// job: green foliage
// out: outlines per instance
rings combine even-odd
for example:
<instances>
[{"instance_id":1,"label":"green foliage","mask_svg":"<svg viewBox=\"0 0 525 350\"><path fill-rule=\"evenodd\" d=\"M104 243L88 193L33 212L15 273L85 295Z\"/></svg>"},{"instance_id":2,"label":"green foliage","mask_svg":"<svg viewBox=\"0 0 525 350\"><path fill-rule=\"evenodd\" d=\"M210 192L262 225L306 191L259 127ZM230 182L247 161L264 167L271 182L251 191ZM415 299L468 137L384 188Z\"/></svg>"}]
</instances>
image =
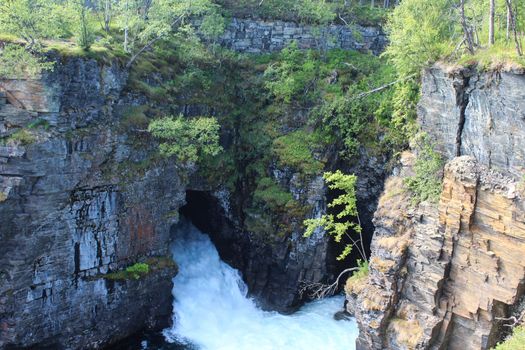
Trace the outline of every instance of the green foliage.
<instances>
[{"instance_id":1,"label":"green foliage","mask_svg":"<svg viewBox=\"0 0 525 350\"><path fill-rule=\"evenodd\" d=\"M315 145L312 134L302 130L298 130L289 134L276 138L273 143L273 150L277 157L281 166L290 166L301 171L301 173L308 175L316 174L323 170L324 164L313 157L312 150Z\"/></svg>"},{"instance_id":2,"label":"green foliage","mask_svg":"<svg viewBox=\"0 0 525 350\"><path fill-rule=\"evenodd\" d=\"M352 232L360 234L362 230L359 221L355 221L358 216L356 191L355 187L357 179L356 175L347 175L338 170L335 172L328 172L324 174L324 178L330 189L339 191L342 193L327 205L330 208L338 208L338 212L335 216L331 214L325 214L320 218L308 219L303 222L306 228L304 236L309 238L317 229L324 229L326 233L332 236L336 242L340 243L344 236ZM346 244L342 252L336 260L344 260L351 252L352 248L352 244Z\"/></svg>"},{"instance_id":3,"label":"green foliage","mask_svg":"<svg viewBox=\"0 0 525 350\"><path fill-rule=\"evenodd\" d=\"M374 93L366 93L382 85L390 83L395 79L395 71L382 59L369 55L339 50L328 51L324 57L317 51L300 51L295 44L282 51L276 62L270 64L265 72L265 86L274 100L273 104L279 113L284 114L290 109L304 108L311 111L309 115L310 123L319 135L323 135L321 142L327 144L335 142L340 144L341 154L349 158L355 155L362 141L372 144L377 142L377 129L383 127L389 128L391 123L392 107L392 89L387 89Z\"/></svg>"},{"instance_id":4,"label":"green foliage","mask_svg":"<svg viewBox=\"0 0 525 350\"><path fill-rule=\"evenodd\" d=\"M1 141L6 144L27 145L28 145L32 144L37 141L37 138L34 132L30 130L24 129L20 129L8 137L4 140Z\"/></svg>"},{"instance_id":5,"label":"green foliage","mask_svg":"<svg viewBox=\"0 0 525 350\"><path fill-rule=\"evenodd\" d=\"M149 273L149 265L145 263L137 263L133 265L128 267L125 271L133 277L131 278L138 279L142 276Z\"/></svg>"},{"instance_id":6,"label":"green foliage","mask_svg":"<svg viewBox=\"0 0 525 350\"><path fill-rule=\"evenodd\" d=\"M266 81L265 85L271 94L278 100L284 101L286 103L291 103L293 99L299 99L307 97L305 92L312 87L313 82L318 76L319 72L316 60L314 57L315 53L312 51L307 51L306 56L304 51L299 50L297 44L294 43L283 50L280 55L281 58L278 64L270 65L265 72Z\"/></svg>"},{"instance_id":7,"label":"green foliage","mask_svg":"<svg viewBox=\"0 0 525 350\"><path fill-rule=\"evenodd\" d=\"M493 349L498 350L520 350L525 349L525 326L518 326L514 328L512 336L506 340L502 343L499 344Z\"/></svg>"},{"instance_id":8,"label":"green foliage","mask_svg":"<svg viewBox=\"0 0 525 350\"><path fill-rule=\"evenodd\" d=\"M130 280L132 279L137 280L147 275L150 271L150 266L146 263L136 263L128 267L124 270L119 271L110 273L103 275L104 278L110 280Z\"/></svg>"},{"instance_id":9,"label":"green foliage","mask_svg":"<svg viewBox=\"0 0 525 350\"><path fill-rule=\"evenodd\" d=\"M92 24L93 22L90 18L91 12L85 7L85 1L81 0L74 6L78 16L78 27L76 36L78 45L84 50L89 50L91 47L95 39L94 36L94 29Z\"/></svg>"},{"instance_id":10,"label":"green foliage","mask_svg":"<svg viewBox=\"0 0 525 350\"><path fill-rule=\"evenodd\" d=\"M0 78L7 79L36 79L44 71L53 69L53 62L46 62L41 58L28 51L23 47L17 44L6 44L3 49L0 50Z\"/></svg>"},{"instance_id":11,"label":"green foliage","mask_svg":"<svg viewBox=\"0 0 525 350\"><path fill-rule=\"evenodd\" d=\"M418 135L416 139L418 151L417 158L414 165L414 176L405 179L405 183L408 189L412 191L413 204L417 204L424 201L438 202L441 193L442 183L442 172L444 164L442 156L434 150L432 144L425 135Z\"/></svg>"},{"instance_id":12,"label":"green foliage","mask_svg":"<svg viewBox=\"0 0 525 350\"><path fill-rule=\"evenodd\" d=\"M2 0L0 3L0 28L3 33L12 34L23 39L31 46L35 45L40 40L46 38L55 38L64 36L67 32L69 28L64 25L61 6L58 2L47 0Z\"/></svg>"},{"instance_id":13,"label":"green foliage","mask_svg":"<svg viewBox=\"0 0 525 350\"><path fill-rule=\"evenodd\" d=\"M359 259L358 258L357 263L358 270L353 272L352 276L349 278L352 280L359 280L363 278L368 276L369 272L369 265L368 261Z\"/></svg>"},{"instance_id":14,"label":"green foliage","mask_svg":"<svg viewBox=\"0 0 525 350\"><path fill-rule=\"evenodd\" d=\"M0 193L0 203L1 203L7 200L7 195L5 193L1 192Z\"/></svg>"},{"instance_id":15,"label":"green foliage","mask_svg":"<svg viewBox=\"0 0 525 350\"><path fill-rule=\"evenodd\" d=\"M266 177L259 180L257 187L254 193L254 200L262 202L268 206L273 209L281 209L285 207L294 200L291 193L282 189L273 179Z\"/></svg>"},{"instance_id":16,"label":"green foliage","mask_svg":"<svg viewBox=\"0 0 525 350\"><path fill-rule=\"evenodd\" d=\"M205 16L199 29L207 38L216 40L223 33L226 28L226 21L224 17L216 12L214 12L209 15Z\"/></svg>"},{"instance_id":17,"label":"green foliage","mask_svg":"<svg viewBox=\"0 0 525 350\"><path fill-rule=\"evenodd\" d=\"M422 68L442 57L449 52L452 44L452 35L457 24L451 14L453 2L452 0L436 0L432 1L422 0L403 0L390 15L387 26L390 37L390 44L387 48L386 53L393 63L400 77L405 77L415 73L418 74Z\"/></svg>"},{"instance_id":18,"label":"green foliage","mask_svg":"<svg viewBox=\"0 0 525 350\"><path fill-rule=\"evenodd\" d=\"M227 9L233 12L234 15L243 16L257 16L265 18L289 20L299 21L307 23L320 24L325 24L330 22L335 19L337 10L339 6L332 1L320 0L227 0L220 0L215 2L217 2Z\"/></svg>"},{"instance_id":19,"label":"green foliage","mask_svg":"<svg viewBox=\"0 0 525 350\"><path fill-rule=\"evenodd\" d=\"M179 117L168 117L153 121L150 124L148 130L153 136L161 140L160 149L161 155L168 157L174 156L178 161L185 163L195 163L203 156L215 156L221 152L222 148L219 144L219 132L220 126L215 118L204 118L206 117L187 119L179 115Z\"/></svg>"}]
</instances>

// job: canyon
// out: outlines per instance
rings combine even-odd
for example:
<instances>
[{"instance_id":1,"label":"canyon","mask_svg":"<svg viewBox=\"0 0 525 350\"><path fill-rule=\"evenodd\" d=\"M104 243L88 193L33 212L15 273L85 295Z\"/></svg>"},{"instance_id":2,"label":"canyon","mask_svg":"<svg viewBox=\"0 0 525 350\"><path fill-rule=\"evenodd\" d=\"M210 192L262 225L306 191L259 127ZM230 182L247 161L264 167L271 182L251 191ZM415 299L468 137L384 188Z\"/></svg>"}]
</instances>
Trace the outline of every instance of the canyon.
<instances>
[{"instance_id":1,"label":"canyon","mask_svg":"<svg viewBox=\"0 0 525 350\"><path fill-rule=\"evenodd\" d=\"M51 54L56 68L38 80L2 80L0 87L0 136L9 137L32 125L32 140L0 147L0 348L13 349L27 348L50 349L103 348L145 329L157 331L168 327L172 314L172 278L178 271L168 252L173 229L183 215L209 235L223 260L240 270L251 294L264 309L292 312L306 300L300 294L301 282L325 282L338 272L333 243L320 231L307 240L301 227L293 222L288 235L261 238L246 227L239 195L198 175L196 169L155 157L156 143L146 132L125 124L128 108L158 102L129 86L129 73L118 60L103 61ZM436 65L422 73L422 94L418 109L418 122L448 163L443 170L443 190L438 203L423 202L414 206L403 182L412 172L418 149L404 153L389 177L386 165L390 155L377 155L363 148L353 164L345 164L345 172L357 174L358 206L367 241L371 240L370 276L347 289L346 309L359 324L358 349L488 349L502 339L505 318L520 309L524 293L525 209L523 205L523 168L525 137L525 75L515 70L480 72L475 67L463 68ZM292 22L233 19L218 42L233 50L250 53L276 52L295 40L300 48L359 49L379 54L386 44L385 34L378 28L358 27L359 36L341 26L332 26L323 34L337 39L325 45L313 36L311 26L302 27ZM289 191L308 210L304 217L316 217L326 212L328 192L319 173L304 180L299 172L273 162L271 172L274 180ZM141 278L123 278L120 274L137 262L147 263L151 270ZM201 114L202 105L179 105L177 111L190 115ZM336 163L336 149L326 156ZM228 143L229 130L222 137L226 148Z\"/></svg>"}]
</instances>

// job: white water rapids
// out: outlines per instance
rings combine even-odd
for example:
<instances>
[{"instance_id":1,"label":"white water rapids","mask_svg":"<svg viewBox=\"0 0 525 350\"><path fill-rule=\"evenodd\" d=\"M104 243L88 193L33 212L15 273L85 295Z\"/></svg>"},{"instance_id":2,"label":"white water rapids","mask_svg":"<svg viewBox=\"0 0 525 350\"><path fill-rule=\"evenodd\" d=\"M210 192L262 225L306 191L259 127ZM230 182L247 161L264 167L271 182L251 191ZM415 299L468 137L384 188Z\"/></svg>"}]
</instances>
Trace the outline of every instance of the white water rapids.
<instances>
[{"instance_id":1,"label":"white water rapids","mask_svg":"<svg viewBox=\"0 0 525 350\"><path fill-rule=\"evenodd\" d=\"M334 321L333 314L341 309L343 302L342 297L331 298L308 304L292 315L282 315L276 312L265 312L258 308L253 301L247 297L247 288L240 276L239 272L220 260L218 253L209 237L189 223L182 226L172 248L173 256L179 267L179 273L174 279L174 325L163 332L168 342L184 343L203 350L270 350L293 349L324 350L355 349L355 340L358 334L355 321Z\"/></svg>"}]
</instances>

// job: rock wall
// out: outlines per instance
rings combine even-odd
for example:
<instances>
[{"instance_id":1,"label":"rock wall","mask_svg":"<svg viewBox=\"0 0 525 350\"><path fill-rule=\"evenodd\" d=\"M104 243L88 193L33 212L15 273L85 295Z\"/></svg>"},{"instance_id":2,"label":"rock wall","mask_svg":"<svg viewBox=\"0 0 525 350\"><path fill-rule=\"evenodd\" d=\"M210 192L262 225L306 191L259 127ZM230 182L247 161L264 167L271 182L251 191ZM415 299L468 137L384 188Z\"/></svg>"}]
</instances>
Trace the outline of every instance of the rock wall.
<instances>
[{"instance_id":1,"label":"rock wall","mask_svg":"<svg viewBox=\"0 0 525 350\"><path fill-rule=\"evenodd\" d=\"M524 110L522 94L525 83L522 75L514 73L479 73L474 70L448 72L435 68L424 73L422 98L419 106L421 126L436 142L448 161L444 171L443 190L438 204L425 202L413 207L402 180L412 174L413 154L404 154L400 171L389 178L374 219L376 229L372 244L369 277L348 289L347 309L356 316L361 331L358 341L358 349L489 349L501 339L505 328L499 318L510 317L525 292L525 215L523 173L519 160L524 149L520 139L525 131L523 117Z\"/></svg>"},{"instance_id":2,"label":"rock wall","mask_svg":"<svg viewBox=\"0 0 525 350\"><path fill-rule=\"evenodd\" d=\"M326 27L319 27L283 21L268 21L257 19L249 19L233 18L226 27L225 31L217 40L221 45L239 52L256 53L279 51L294 42L302 49L330 49L337 48L351 50L369 51L375 54L380 54L384 49L387 43L387 36L379 27L365 27L358 25L351 26L333 25ZM198 19L193 22L198 27L201 23Z\"/></svg>"},{"instance_id":3,"label":"rock wall","mask_svg":"<svg viewBox=\"0 0 525 350\"><path fill-rule=\"evenodd\" d=\"M170 214L184 203L184 184L177 169L169 164L153 164L143 174L137 175L129 168L147 158L147 151L132 147L132 140L127 134L118 132L119 118L115 110L117 102L122 102L121 91L127 76L117 64L104 65L92 60L65 58L58 61L54 71L39 81L0 81L5 98L0 100L0 136L4 138L4 144L0 146L0 303L0 348L35 346L39 348L98 348L145 328L162 328L168 324L171 314L171 277L176 273L172 264L151 265L152 272L140 280L108 280L105 276L138 261L162 259L168 254L169 227L177 219Z\"/></svg>"},{"instance_id":4,"label":"rock wall","mask_svg":"<svg viewBox=\"0 0 525 350\"><path fill-rule=\"evenodd\" d=\"M418 116L422 129L430 135L447 159L462 155L472 155L483 164L520 178L525 172L525 99L525 76L519 72L508 71L480 73L475 68L451 69L444 67L434 67L423 73L422 86L423 93L418 110Z\"/></svg>"}]
</instances>

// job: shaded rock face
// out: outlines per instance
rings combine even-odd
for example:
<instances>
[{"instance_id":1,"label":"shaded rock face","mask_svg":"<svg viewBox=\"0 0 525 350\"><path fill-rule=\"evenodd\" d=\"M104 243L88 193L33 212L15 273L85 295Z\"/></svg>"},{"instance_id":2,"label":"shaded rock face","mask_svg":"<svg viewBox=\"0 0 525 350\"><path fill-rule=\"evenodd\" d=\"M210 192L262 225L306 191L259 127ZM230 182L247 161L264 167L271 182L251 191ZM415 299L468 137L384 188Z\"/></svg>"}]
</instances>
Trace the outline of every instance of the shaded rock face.
<instances>
[{"instance_id":1,"label":"shaded rock face","mask_svg":"<svg viewBox=\"0 0 525 350\"><path fill-rule=\"evenodd\" d=\"M281 237L275 237L270 233L265 237L261 237L248 231L239 215L239 208L235 208L235 199L226 191L204 191L189 191L187 197L187 205L181 209L181 213L190 219L200 229L209 234L220 254L222 259L241 271L250 293L264 309L275 310L286 313L295 310L303 301L299 293L301 282L321 281L327 278L328 271L326 263L334 257L328 257L329 238L320 231L310 238L303 238L303 231L298 230ZM303 200L313 207L312 215L320 215L325 209L325 186L321 177L316 177L305 187L301 187L302 194L295 193L298 199ZM281 174L280 180L285 182L285 175Z\"/></svg>"},{"instance_id":2,"label":"shaded rock face","mask_svg":"<svg viewBox=\"0 0 525 350\"><path fill-rule=\"evenodd\" d=\"M256 19L249 19L233 18L231 22L227 25L224 33L219 37L218 42L222 45L235 51L251 53L258 53L278 51L296 42L300 49L332 49L337 48L351 50L369 51L377 55L384 51L387 44L386 34L378 27L365 27L358 25L351 26L333 25L322 28L290 22L280 21L268 21ZM201 24L197 20L193 22L197 27Z\"/></svg>"},{"instance_id":3,"label":"shaded rock face","mask_svg":"<svg viewBox=\"0 0 525 350\"><path fill-rule=\"evenodd\" d=\"M466 69L449 72L437 66L426 71L422 80L422 96L418 110L419 121L423 130L427 132L447 159L462 155L473 155L480 163L521 178L524 172L525 145L525 75L508 72L479 73L474 69Z\"/></svg>"},{"instance_id":4,"label":"shaded rock face","mask_svg":"<svg viewBox=\"0 0 525 350\"><path fill-rule=\"evenodd\" d=\"M510 316L524 294L525 267L525 211L521 164L517 161L525 148L519 140L524 131L522 114L525 110L521 95L525 82L520 74L502 73L497 80L488 81L492 75L465 71L450 74L436 68L424 74L422 99L420 105L420 122L449 161L444 170L443 189L439 203L422 203L416 206L411 205L409 193L403 189L403 179L411 175L414 156L408 152L402 158L400 170L388 179L374 219L376 230L373 238L369 277L348 296L347 310L356 316L361 331L358 341L359 349L488 349L496 344L505 333L501 318Z\"/></svg>"},{"instance_id":5,"label":"shaded rock face","mask_svg":"<svg viewBox=\"0 0 525 350\"><path fill-rule=\"evenodd\" d=\"M307 298L299 292L305 283L326 282L335 278L340 270L348 266L337 264L336 257L341 253L341 245L336 243L320 229L311 238L304 238L302 227L288 235L276 236L270 232L264 237L251 233L243 222L242 210L237 203L242 202L227 190L211 190L203 181L195 181L188 186L193 190L187 191L187 203L181 210L181 214L189 218L199 229L209 234L224 261L241 271L243 277L249 288L250 293L264 309L275 310L286 313L296 310ZM372 237L373 229L372 218L377 206L377 200L382 190L385 171L385 160L371 156L364 149L353 166L347 166L346 172L358 174L357 190L359 207L367 248ZM275 180L292 193L295 199L312 209L307 213L308 217L319 217L325 213L329 194L321 176L316 176L307 180L301 179L300 174L291 169L274 168L273 175ZM354 261L361 257L357 255L349 257L346 261Z\"/></svg>"},{"instance_id":6,"label":"shaded rock face","mask_svg":"<svg viewBox=\"0 0 525 350\"><path fill-rule=\"evenodd\" d=\"M117 133L118 118L113 112L113 106L118 102L126 76L117 65L103 66L92 60L65 59L55 67L55 71L39 81L1 81L0 86L8 92L8 98L0 106L0 137L11 136L12 140L0 147L0 330L0 348L35 346L39 348L98 348L145 328L158 329L168 325L171 312L171 279L175 272L173 267L158 268L140 280L107 280L103 278L106 273L116 271L147 257L168 255L169 228L176 218L170 219L170 213L177 210L184 202L184 184L177 170L168 164L153 165L141 176L128 176L128 162L142 160L146 154L131 147L127 134ZM12 138L22 127L33 136L23 144Z\"/></svg>"}]
</instances>

